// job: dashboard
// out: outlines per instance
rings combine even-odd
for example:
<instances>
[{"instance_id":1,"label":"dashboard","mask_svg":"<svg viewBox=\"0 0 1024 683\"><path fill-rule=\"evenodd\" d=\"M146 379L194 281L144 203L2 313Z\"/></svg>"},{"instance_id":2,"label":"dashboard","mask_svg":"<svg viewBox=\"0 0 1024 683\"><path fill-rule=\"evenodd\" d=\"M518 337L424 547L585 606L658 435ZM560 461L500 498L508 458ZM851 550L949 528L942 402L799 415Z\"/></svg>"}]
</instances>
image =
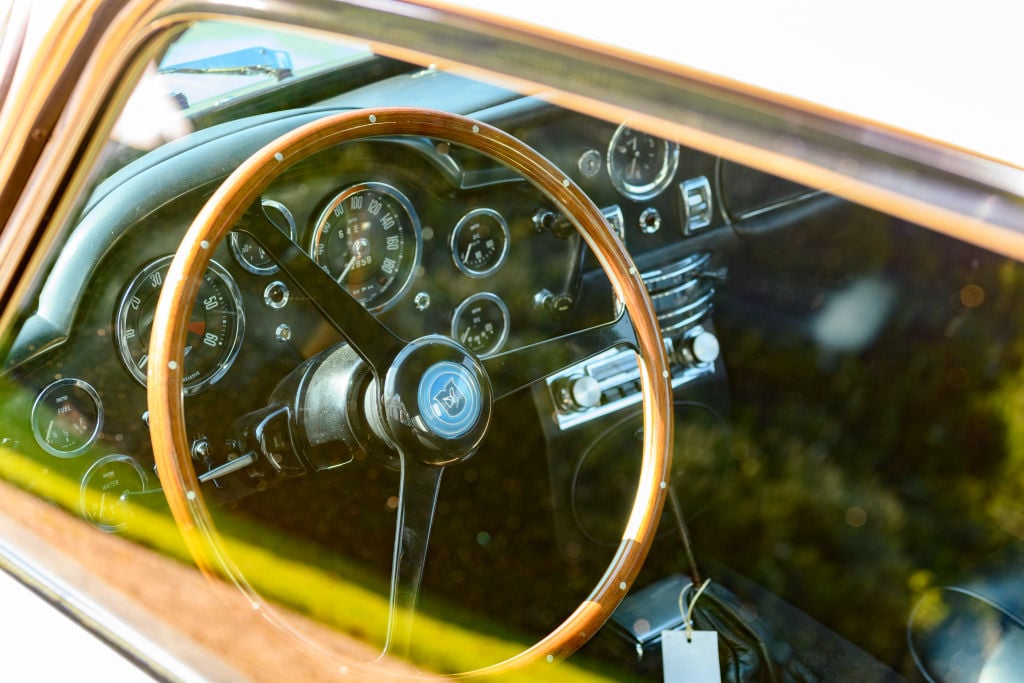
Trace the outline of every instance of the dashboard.
<instances>
[{"instance_id":1,"label":"dashboard","mask_svg":"<svg viewBox=\"0 0 1024 683\"><path fill-rule=\"evenodd\" d=\"M544 196L506 168L472 150L422 138L374 138L332 148L299 162L265 189L258 209L352 296L404 340L435 334L452 337L482 358L612 320L619 311L607 281L571 225ZM40 293L38 310L26 320L8 355L8 377L22 397L25 433L2 435L81 482L81 515L104 530L122 530L126 493L156 498L159 488L148 438L145 388L149 337L158 297L179 239L229 167L283 131L328 113L321 108L266 115L209 129L135 161L98 186ZM678 383L713 372L717 348L709 332L711 254L686 248L688 239L718 232L726 223L711 191L718 161L642 132L588 119L531 99L516 99L485 110L480 118L511 131L564 169L592 198L645 271L679 369ZM185 353L184 393L197 472L211 472L232 456L239 418L262 407L287 372L342 340L247 232L244 219L215 252L190 317ZM559 431L618 411L638 401L636 360L626 350L608 352L586 365L569 368L548 379L536 407ZM226 499L266 483L236 476L243 484L216 481ZM695 357L685 339L704 335Z\"/></svg>"}]
</instances>

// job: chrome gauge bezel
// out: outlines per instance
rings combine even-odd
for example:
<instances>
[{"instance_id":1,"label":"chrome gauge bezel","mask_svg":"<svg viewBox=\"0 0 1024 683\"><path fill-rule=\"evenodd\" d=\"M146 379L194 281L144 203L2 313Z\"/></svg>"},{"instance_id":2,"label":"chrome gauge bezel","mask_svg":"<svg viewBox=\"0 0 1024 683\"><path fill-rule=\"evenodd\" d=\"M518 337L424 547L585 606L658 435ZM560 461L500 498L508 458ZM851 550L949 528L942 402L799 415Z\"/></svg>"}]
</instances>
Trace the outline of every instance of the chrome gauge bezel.
<instances>
[{"instance_id":1,"label":"chrome gauge bezel","mask_svg":"<svg viewBox=\"0 0 1024 683\"><path fill-rule=\"evenodd\" d=\"M90 489L89 485L90 481L96 472L112 463L119 463L131 468L138 475L140 488L136 492L145 491L148 486L148 478L144 469L135 459L127 455L119 454L111 454L99 459L90 466L82 476L79 485L79 505L81 517L102 531L113 533L124 529L126 525L125 520L115 523L104 522L103 520L94 518L88 504L90 493L94 495L105 495ZM127 491L135 489L130 488L118 491L118 500L122 505Z\"/></svg>"},{"instance_id":2,"label":"chrome gauge bezel","mask_svg":"<svg viewBox=\"0 0 1024 683\"><path fill-rule=\"evenodd\" d=\"M232 255L238 264L247 271L256 275L270 275L278 272L279 266L272 262L267 266L262 266L252 263L245 254L245 246L247 242L251 243L253 238L232 230L229 234L229 243ZM297 240L297 226L293 215L285 205L275 200L263 199L261 203L265 213L268 209L279 213L289 229L286 233L293 242ZM275 226L281 229L281 225L272 220Z\"/></svg>"},{"instance_id":3,"label":"chrome gauge bezel","mask_svg":"<svg viewBox=\"0 0 1024 683\"><path fill-rule=\"evenodd\" d=\"M477 208L464 215L452 229L449 241L450 250L454 262L459 271L472 278L482 278L490 276L499 270L507 259L511 237L510 229L506 220L499 211L489 208ZM480 216L487 216L494 219L501 231L503 242L495 264L483 269L476 269L468 265L459 251L458 244L461 233L471 227L473 219Z\"/></svg>"},{"instance_id":4,"label":"chrome gauge bezel","mask_svg":"<svg viewBox=\"0 0 1024 683\"><path fill-rule=\"evenodd\" d=\"M606 165L611 183L619 193L630 199L640 201L654 198L663 192L671 185L677 171L679 162L679 145L674 142L662 139L644 132L631 128L625 124L621 124L612 135L606 154ZM625 170L618 166L615 148L622 138L629 134L637 134L653 140L662 146L664 154L654 179L650 182L642 184L629 183L625 176Z\"/></svg>"},{"instance_id":5,"label":"chrome gauge bezel","mask_svg":"<svg viewBox=\"0 0 1024 683\"><path fill-rule=\"evenodd\" d=\"M411 232L413 253L411 261L399 264L399 274L391 282L398 282L398 286L389 283L383 292L364 300L353 294L367 310L373 313L380 313L393 307L410 289L415 275L420 265L422 252L422 231L418 215L412 203L400 190L389 184L377 181L372 181L351 185L334 196L328 203L317 219L310 241L308 252L317 264L347 289L346 285L340 281L343 271L339 273L332 272L330 265L323 262L325 258L322 254L326 247L320 248L325 233L331 226L329 220L339 206L354 195L365 192L377 192L386 195L395 201L406 214L408 230Z\"/></svg>"},{"instance_id":6,"label":"chrome gauge bezel","mask_svg":"<svg viewBox=\"0 0 1024 683\"><path fill-rule=\"evenodd\" d=\"M227 269L212 259L203 277L211 275L218 279L233 309L235 323L230 339L224 339L215 367L203 371L198 378L183 383L184 395L190 396L202 391L219 381L231 367L240 350L245 330L245 315L239 288ZM169 267L173 257L169 255L152 261L133 278L122 294L115 312L115 336L118 353L122 363L134 378L143 386L147 385L146 371L135 364L127 334L126 321L132 298L147 279Z\"/></svg>"},{"instance_id":7,"label":"chrome gauge bezel","mask_svg":"<svg viewBox=\"0 0 1024 683\"><path fill-rule=\"evenodd\" d=\"M490 292L479 292L465 298L456 308L453 312L450 331L453 339L465 345L463 341L458 338L457 330L462 317L473 303L483 300L490 301L497 306L501 314L502 328L496 340L488 349L478 352L471 349L479 358L486 358L501 351L508 338L511 324L509 309L503 300L497 295Z\"/></svg>"},{"instance_id":8,"label":"chrome gauge bezel","mask_svg":"<svg viewBox=\"0 0 1024 683\"><path fill-rule=\"evenodd\" d=\"M35 439L40 448L49 454L61 458L73 458L86 452L96 441L102 430L104 418L104 408L98 392L87 382L76 378L62 378L44 387L37 395L33 403L30 415L30 421ZM94 404L96 416L91 432L86 438L83 444L71 450L62 450L54 447L47 442L46 435L41 432L37 418L46 401L57 392L64 391L66 387L70 387L82 390Z\"/></svg>"}]
</instances>

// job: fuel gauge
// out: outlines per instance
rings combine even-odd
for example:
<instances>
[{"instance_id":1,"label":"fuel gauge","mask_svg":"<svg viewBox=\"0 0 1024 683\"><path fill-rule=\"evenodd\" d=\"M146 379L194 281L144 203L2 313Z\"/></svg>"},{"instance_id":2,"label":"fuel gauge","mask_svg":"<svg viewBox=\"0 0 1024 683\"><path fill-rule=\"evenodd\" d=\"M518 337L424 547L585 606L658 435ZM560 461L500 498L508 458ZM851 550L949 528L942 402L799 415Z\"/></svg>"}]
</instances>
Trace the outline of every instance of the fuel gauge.
<instances>
[{"instance_id":1,"label":"fuel gauge","mask_svg":"<svg viewBox=\"0 0 1024 683\"><path fill-rule=\"evenodd\" d=\"M101 429L103 420L103 408L98 394L92 386L81 380L73 378L64 378L50 384L39 393L32 408L31 421L34 435L39 446L48 453L63 458L70 458L85 452L96 439Z\"/></svg>"},{"instance_id":2,"label":"fuel gauge","mask_svg":"<svg viewBox=\"0 0 1024 683\"><path fill-rule=\"evenodd\" d=\"M458 341L471 351L482 357L494 354L502 348L508 336L510 323L508 308L501 298L489 292L482 292L467 297L454 311L452 322L452 337Z\"/></svg>"}]
</instances>

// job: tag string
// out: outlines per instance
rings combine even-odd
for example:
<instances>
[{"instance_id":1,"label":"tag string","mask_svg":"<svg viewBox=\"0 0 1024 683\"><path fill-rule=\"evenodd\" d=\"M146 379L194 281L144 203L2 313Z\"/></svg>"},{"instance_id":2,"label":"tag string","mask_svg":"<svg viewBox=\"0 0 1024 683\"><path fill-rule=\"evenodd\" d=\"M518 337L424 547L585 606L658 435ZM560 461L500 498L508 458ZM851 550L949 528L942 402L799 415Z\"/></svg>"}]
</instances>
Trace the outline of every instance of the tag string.
<instances>
[{"instance_id":1,"label":"tag string","mask_svg":"<svg viewBox=\"0 0 1024 683\"><path fill-rule=\"evenodd\" d=\"M696 604L712 580L707 578L700 587L692 600L688 605L684 607L684 603L685 597L693 585L692 583L686 586L679 594L678 604L680 613L684 618L685 633L688 642L692 642L693 626L693 612Z\"/></svg>"}]
</instances>

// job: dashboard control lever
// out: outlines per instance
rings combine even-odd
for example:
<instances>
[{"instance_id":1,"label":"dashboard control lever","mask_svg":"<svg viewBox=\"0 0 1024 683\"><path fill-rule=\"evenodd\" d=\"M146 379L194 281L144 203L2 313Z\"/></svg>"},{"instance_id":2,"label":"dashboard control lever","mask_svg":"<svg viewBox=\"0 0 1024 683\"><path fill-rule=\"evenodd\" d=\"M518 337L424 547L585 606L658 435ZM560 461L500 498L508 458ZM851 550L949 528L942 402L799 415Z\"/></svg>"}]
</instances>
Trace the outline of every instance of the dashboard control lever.
<instances>
[{"instance_id":1,"label":"dashboard control lever","mask_svg":"<svg viewBox=\"0 0 1024 683\"><path fill-rule=\"evenodd\" d=\"M256 460L255 452L249 452L225 463L203 474L198 477L199 482L202 483L219 478L238 471L253 464Z\"/></svg>"},{"instance_id":2,"label":"dashboard control lever","mask_svg":"<svg viewBox=\"0 0 1024 683\"><path fill-rule=\"evenodd\" d=\"M290 431L290 412L288 407L280 405L271 405L236 419L232 426L233 433L237 435L233 451L255 455L249 464L256 466L250 475L269 482L279 476L298 476L306 473L306 467L295 452Z\"/></svg>"},{"instance_id":3,"label":"dashboard control lever","mask_svg":"<svg viewBox=\"0 0 1024 683\"><path fill-rule=\"evenodd\" d=\"M717 269L706 269L701 271L698 276L702 280L716 282L724 282L727 280L728 270L725 266Z\"/></svg>"},{"instance_id":4,"label":"dashboard control lever","mask_svg":"<svg viewBox=\"0 0 1024 683\"><path fill-rule=\"evenodd\" d=\"M571 310L574 304L574 298L568 293L554 294L547 289L543 289L534 296L535 304L545 310L554 317L564 314Z\"/></svg>"}]
</instances>

